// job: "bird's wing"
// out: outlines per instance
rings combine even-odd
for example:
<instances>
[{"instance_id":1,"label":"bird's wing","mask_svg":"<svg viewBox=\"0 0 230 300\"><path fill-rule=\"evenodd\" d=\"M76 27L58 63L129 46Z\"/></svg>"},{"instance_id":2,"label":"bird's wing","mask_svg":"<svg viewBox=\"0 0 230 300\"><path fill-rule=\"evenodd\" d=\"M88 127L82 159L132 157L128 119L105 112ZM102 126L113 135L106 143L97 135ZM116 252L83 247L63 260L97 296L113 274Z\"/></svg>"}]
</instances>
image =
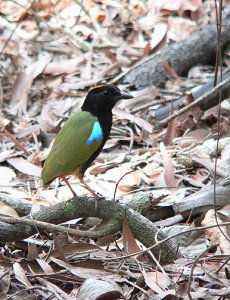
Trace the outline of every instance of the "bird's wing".
<instances>
[{"instance_id":1,"label":"bird's wing","mask_svg":"<svg viewBox=\"0 0 230 300\"><path fill-rule=\"evenodd\" d=\"M56 138L49 154L45 162L42 172L41 177L45 185L50 183L54 179L63 175L72 173L76 171L83 163L87 161L98 148L102 142L103 138L103 133L97 118L88 112L80 111L71 117L64 125L59 132Z\"/></svg>"}]
</instances>

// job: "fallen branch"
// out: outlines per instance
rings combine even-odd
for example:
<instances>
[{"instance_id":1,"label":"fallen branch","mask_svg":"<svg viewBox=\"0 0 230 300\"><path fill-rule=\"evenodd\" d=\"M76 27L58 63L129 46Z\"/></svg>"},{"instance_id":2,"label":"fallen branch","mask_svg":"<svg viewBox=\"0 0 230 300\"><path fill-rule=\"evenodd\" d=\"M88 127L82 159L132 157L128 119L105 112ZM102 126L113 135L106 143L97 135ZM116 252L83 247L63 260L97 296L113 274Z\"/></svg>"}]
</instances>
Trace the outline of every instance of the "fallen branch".
<instances>
[{"instance_id":1,"label":"fallen branch","mask_svg":"<svg viewBox=\"0 0 230 300\"><path fill-rule=\"evenodd\" d=\"M171 221L176 220L180 221L181 217L185 220L189 217L194 217L199 215L209 210L214 208L214 185L207 187L203 188L197 192L192 194L191 195L179 200L175 200L169 201L158 204L148 211L147 218L154 222L158 225L162 225L169 226ZM225 178L227 179L223 179L216 185L216 204L218 208L229 204L230 184L230 177Z\"/></svg>"},{"instance_id":2,"label":"fallen branch","mask_svg":"<svg viewBox=\"0 0 230 300\"><path fill-rule=\"evenodd\" d=\"M212 64L215 62L216 50L216 24L212 24L207 26L201 30L189 36L182 41L171 44L160 52L159 54L155 54L149 57L145 61L140 63L129 71L121 80L125 83L134 84L138 89L147 87L153 85L160 87L164 87L167 80L171 79L171 75L167 70L166 65L169 65L177 75L184 76L192 66L199 64ZM228 5L224 11L222 28L221 43L222 51L230 43L230 36L229 32L230 28L230 6Z\"/></svg>"},{"instance_id":3,"label":"fallen branch","mask_svg":"<svg viewBox=\"0 0 230 300\"><path fill-rule=\"evenodd\" d=\"M0 221L4 222L8 224L16 225L20 224L36 228L46 230L44 231L52 232L67 233L72 235L75 236L94 239L105 236L107 235L116 233L119 229L119 225L116 221L108 223L109 221L106 223L102 230L94 231L77 230L77 229L68 228L64 226L51 224L46 222L39 221L31 219L23 218L16 218L0 217Z\"/></svg>"},{"instance_id":4,"label":"fallen branch","mask_svg":"<svg viewBox=\"0 0 230 300\"><path fill-rule=\"evenodd\" d=\"M191 98L195 100L201 97L213 89L214 85L214 78L210 80L200 88L193 91L189 92L187 96L184 96L180 98L173 101L173 106L174 110L176 110L180 107L187 105L189 99L191 99ZM213 107L218 104L219 99L220 98L216 96L216 93L211 93L208 98L207 98L200 103L199 106L202 111L204 111ZM162 108L162 106L153 111L152 114L155 118L157 120L162 120L166 118L170 115L172 105L171 103L164 106ZM226 86L225 84L221 90L221 102L229 97L230 97L230 83L226 84ZM230 75L229 73L224 75L223 76L223 80L227 79Z\"/></svg>"},{"instance_id":5,"label":"fallen branch","mask_svg":"<svg viewBox=\"0 0 230 300\"><path fill-rule=\"evenodd\" d=\"M205 94L194 101L171 115L165 119L161 121L159 121L159 124L164 125L165 125L170 121L174 119L182 114L186 112L192 108L201 104L202 103L207 102L210 97L217 96L217 95L222 89L226 87L229 88L230 82L230 77L220 83L214 88L210 91Z\"/></svg>"},{"instance_id":6,"label":"fallen branch","mask_svg":"<svg viewBox=\"0 0 230 300\"><path fill-rule=\"evenodd\" d=\"M229 226L230 224L230 222L223 222L218 224L206 226L193 228L187 230L181 231L173 235L168 237L163 240L157 240L157 243L144 250L130 254L118 257L106 258L104 260L110 261L127 259L128 258L145 253L146 253L151 250L151 251L156 247L160 246L161 245L165 242L170 240L178 236L182 235L184 236L193 232L205 231L207 229L214 228L218 227L219 224L220 227L225 226Z\"/></svg>"},{"instance_id":7,"label":"fallen branch","mask_svg":"<svg viewBox=\"0 0 230 300\"><path fill-rule=\"evenodd\" d=\"M51 207L44 208L32 215L32 219L35 220L55 224L59 224L72 219L83 217L96 217L104 220L117 222L118 226L116 231L121 229L125 215L129 221L129 225L136 239L137 239L147 247L155 244L155 235L157 234L159 241L167 237L150 221L126 205L115 202L110 202L103 200L98 201L97 205L97 209L95 209L95 203L94 199L84 198L81 197L76 199L72 199L65 203L60 203ZM37 232L33 225L31 226L19 224L8 224L0 221L0 242L15 241L27 238ZM161 257L163 262L172 262L175 258L181 256L177 251L177 247L175 246L170 241L163 244L159 247L158 246L154 248L154 254L157 258ZM28 215L26 218L31 219Z\"/></svg>"},{"instance_id":8,"label":"fallen branch","mask_svg":"<svg viewBox=\"0 0 230 300\"><path fill-rule=\"evenodd\" d=\"M180 214L184 216L184 217L188 217L192 210L192 215L194 216L202 213L210 209L214 209L214 187L213 185L209 187L204 189L203 189L198 192L191 195L183 199L183 201L175 202L173 205L173 209L175 214ZM226 179L227 184L217 184L216 189L216 205L219 207L217 208L222 207L229 204L229 200L230 188L229 182L230 178Z\"/></svg>"}]
</instances>

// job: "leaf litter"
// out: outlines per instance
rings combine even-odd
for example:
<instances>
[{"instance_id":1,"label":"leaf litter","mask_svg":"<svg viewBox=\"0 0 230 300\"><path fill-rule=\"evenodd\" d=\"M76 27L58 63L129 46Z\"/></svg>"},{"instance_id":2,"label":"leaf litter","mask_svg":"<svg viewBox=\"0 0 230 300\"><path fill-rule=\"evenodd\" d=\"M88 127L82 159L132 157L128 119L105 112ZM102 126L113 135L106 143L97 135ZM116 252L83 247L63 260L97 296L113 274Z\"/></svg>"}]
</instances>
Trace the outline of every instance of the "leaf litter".
<instances>
[{"instance_id":1,"label":"leaf litter","mask_svg":"<svg viewBox=\"0 0 230 300\"><path fill-rule=\"evenodd\" d=\"M165 91L152 86L142 90L135 90L134 86L118 85L122 90L130 90L134 97L133 101L121 102L114 110L114 124L111 136L103 152L86 172L86 179L94 190L111 200L117 187L116 200L122 197L122 202L127 202L140 192L148 194L150 199L142 213L154 222L168 226L162 229L169 235L182 234L175 239L185 257L159 269L148 255L117 261L112 259L120 255L137 252L145 247L135 240L128 223L125 219L122 233L108 237L106 246L96 246L97 241L89 239L78 239L70 235L41 233L21 242L7 243L1 247L0 278L4 285L0 284L0 299L35 296L44 299L77 299L93 299L152 299L174 299L176 294L181 299L187 299L188 281L195 258L210 244L216 245L215 250L204 255L193 271L192 299L203 297L217 298L229 294L228 256L229 252L229 225L187 234L182 233L188 229L229 221L229 207L225 206L216 212L212 209L205 209L200 216L172 213L177 205L186 204L186 197L213 185L216 150L217 111L213 109L203 112L193 110L170 123L167 130L157 128L153 112L177 96L183 95L185 87L197 87L197 81L206 82L212 70L206 66L191 68L187 78L178 78L171 66L167 67L174 80L167 83ZM117 82L122 75L134 66L172 41L178 41L215 20L214 9L209 10L213 4L205 5L200 0L188 1L53 1L55 0L33 2L21 1L1 1L0 6L1 13L0 20L3 33L0 37L1 59L0 63L1 81L1 127L0 180L1 192L10 197L30 201L32 208L37 210L43 205L68 200L71 195L65 185L54 182L48 190L41 189L39 180L40 172L50 144L61 125L73 112L78 110L90 87L108 82ZM217 178L227 179L230 170L229 147L229 105L225 104L227 114L223 114L219 150L217 158ZM18 217L17 208L0 201L0 215ZM81 196L89 193L72 177L69 181ZM81 218L74 223L75 228L88 229Z\"/></svg>"}]
</instances>

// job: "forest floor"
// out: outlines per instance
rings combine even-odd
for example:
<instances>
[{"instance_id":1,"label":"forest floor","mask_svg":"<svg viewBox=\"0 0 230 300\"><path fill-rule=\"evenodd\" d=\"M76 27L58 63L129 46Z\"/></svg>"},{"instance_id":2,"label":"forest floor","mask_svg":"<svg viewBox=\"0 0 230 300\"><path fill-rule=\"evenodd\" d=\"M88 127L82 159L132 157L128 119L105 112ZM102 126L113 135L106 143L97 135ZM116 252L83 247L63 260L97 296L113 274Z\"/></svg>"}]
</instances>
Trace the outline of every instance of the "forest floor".
<instances>
[{"instance_id":1,"label":"forest floor","mask_svg":"<svg viewBox=\"0 0 230 300\"><path fill-rule=\"evenodd\" d=\"M131 203L130 206L150 220L167 236L173 236L172 241L179 249L182 256L172 262L164 264L148 250L145 254L128 256L146 249L147 245L134 238L128 223L125 218L122 231L95 239L80 237L65 233L57 233L36 228L36 234L21 240L0 237L0 299L85 299L96 300L125 299L129 300L162 299L229 299L230 273L229 265L230 243L229 225L219 226L221 222L230 222L229 193L230 155L230 103L228 99L205 111L196 106L169 122L166 128L156 119L156 114L177 99L190 95L214 77L216 65L194 65L184 77L179 76L168 66L171 79L166 82L164 88L151 85L143 89L138 89L135 84L122 81L124 75L148 58L169 45L181 41L211 23L216 24L215 1L176 1L106 0L97 1L51 0L31 1L25 0L0 2L0 50L1 54L0 67L0 141L0 218L21 218L70 199L72 195L65 183L56 179L47 190L42 187L40 176L43 163L49 151L50 144L62 125L69 116L79 109L90 88L100 84L113 83L134 96L132 100L120 102L114 109L114 117L111 135L102 152L85 174L85 179L92 189L104 197L109 202ZM64 223L68 228L86 230L98 225L94 219L77 218ZM73 176L68 180L79 196L90 197L89 193ZM223 72L229 68L229 53L227 48L223 56ZM30 212L23 213L17 209L18 202L30 208ZM132 202L135 196L141 201L141 194L148 198L147 204Z\"/></svg>"}]
</instances>

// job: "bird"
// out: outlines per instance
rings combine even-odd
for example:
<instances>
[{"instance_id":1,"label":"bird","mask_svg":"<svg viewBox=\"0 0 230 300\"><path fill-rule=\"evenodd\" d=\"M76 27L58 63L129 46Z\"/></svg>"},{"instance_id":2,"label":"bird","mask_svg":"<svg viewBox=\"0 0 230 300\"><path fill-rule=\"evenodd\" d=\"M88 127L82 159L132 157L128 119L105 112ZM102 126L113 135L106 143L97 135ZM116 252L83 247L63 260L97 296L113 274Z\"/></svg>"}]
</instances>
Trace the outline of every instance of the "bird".
<instances>
[{"instance_id":1,"label":"bird","mask_svg":"<svg viewBox=\"0 0 230 300\"><path fill-rule=\"evenodd\" d=\"M110 84L100 85L93 88L89 91L80 110L71 116L65 123L58 133L54 141L49 154L44 163L41 174L41 178L43 182L43 186L46 188L57 178L63 179L75 197L77 195L67 180L66 176L71 175L75 175L86 188L89 191L98 199L98 196L83 179L85 172L102 150L106 142L109 137L112 125L112 109L119 100L133 98L133 96L128 93L122 92L116 85Z\"/></svg>"}]
</instances>

